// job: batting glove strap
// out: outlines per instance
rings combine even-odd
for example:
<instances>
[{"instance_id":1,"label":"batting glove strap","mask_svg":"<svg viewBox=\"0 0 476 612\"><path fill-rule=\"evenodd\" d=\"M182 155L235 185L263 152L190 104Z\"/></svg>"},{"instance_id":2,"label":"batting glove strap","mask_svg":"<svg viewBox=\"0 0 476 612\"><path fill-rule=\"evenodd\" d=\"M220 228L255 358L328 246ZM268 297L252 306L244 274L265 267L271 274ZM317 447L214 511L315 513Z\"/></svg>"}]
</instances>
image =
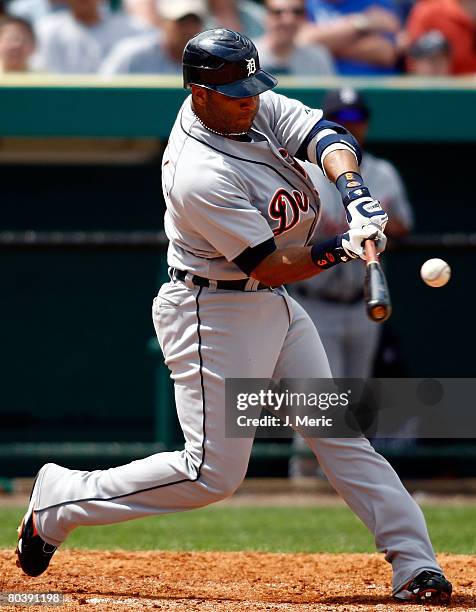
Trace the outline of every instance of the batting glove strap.
<instances>
[{"instance_id":1,"label":"batting glove strap","mask_svg":"<svg viewBox=\"0 0 476 612\"><path fill-rule=\"evenodd\" d=\"M340 263L347 262L359 256L349 255L344 249L342 243L342 235L338 235L327 241L316 244L311 248L311 257L315 265L322 270L330 268Z\"/></svg>"},{"instance_id":2,"label":"batting glove strap","mask_svg":"<svg viewBox=\"0 0 476 612\"><path fill-rule=\"evenodd\" d=\"M371 223L378 226L383 230L388 220L388 216L382 208L379 201L372 198L370 194L369 189L365 186L361 175L355 172L346 172L339 176L336 182L336 186L341 195L346 212L347 220L350 228L357 228Z\"/></svg>"}]
</instances>

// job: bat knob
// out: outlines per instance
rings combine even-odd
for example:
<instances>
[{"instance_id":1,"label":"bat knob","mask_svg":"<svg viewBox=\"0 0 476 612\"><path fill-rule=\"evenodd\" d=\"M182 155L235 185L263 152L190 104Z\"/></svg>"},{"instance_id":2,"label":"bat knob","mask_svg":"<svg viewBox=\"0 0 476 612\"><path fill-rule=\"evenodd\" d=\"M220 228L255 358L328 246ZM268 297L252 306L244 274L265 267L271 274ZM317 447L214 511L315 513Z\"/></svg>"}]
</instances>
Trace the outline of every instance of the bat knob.
<instances>
[{"instance_id":1,"label":"bat knob","mask_svg":"<svg viewBox=\"0 0 476 612\"><path fill-rule=\"evenodd\" d=\"M386 321L390 317L391 313L391 307L386 305L378 304L367 304L367 311L369 316L373 321L382 322Z\"/></svg>"}]
</instances>

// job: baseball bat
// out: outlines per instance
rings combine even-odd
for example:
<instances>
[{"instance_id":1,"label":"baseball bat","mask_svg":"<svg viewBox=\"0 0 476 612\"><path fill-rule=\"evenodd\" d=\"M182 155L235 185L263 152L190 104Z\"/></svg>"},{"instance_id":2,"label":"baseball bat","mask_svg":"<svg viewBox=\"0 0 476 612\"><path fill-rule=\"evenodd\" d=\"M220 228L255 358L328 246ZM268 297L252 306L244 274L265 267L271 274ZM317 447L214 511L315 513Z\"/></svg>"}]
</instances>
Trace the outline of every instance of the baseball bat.
<instances>
[{"instance_id":1,"label":"baseball bat","mask_svg":"<svg viewBox=\"0 0 476 612\"><path fill-rule=\"evenodd\" d=\"M372 240L365 240L366 272L364 283L364 291L367 313L370 319L380 323L385 321L390 317L392 310L391 300L385 275L380 264L376 250L375 242Z\"/></svg>"}]
</instances>

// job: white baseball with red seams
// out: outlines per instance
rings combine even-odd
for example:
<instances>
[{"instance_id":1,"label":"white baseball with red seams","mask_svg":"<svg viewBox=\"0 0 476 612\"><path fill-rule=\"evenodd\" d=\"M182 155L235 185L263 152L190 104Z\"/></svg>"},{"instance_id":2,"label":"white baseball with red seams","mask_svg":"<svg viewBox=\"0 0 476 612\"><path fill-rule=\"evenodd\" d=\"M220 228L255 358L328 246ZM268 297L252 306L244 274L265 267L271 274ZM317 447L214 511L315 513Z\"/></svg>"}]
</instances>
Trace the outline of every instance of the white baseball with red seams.
<instances>
[{"instance_id":1,"label":"white baseball with red seams","mask_svg":"<svg viewBox=\"0 0 476 612\"><path fill-rule=\"evenodd\" d=\"M451 276L451 269L447 262L439 258L433 258L428 260L422 265L420 273L422 279L428 286L435 287L441 287L447 284Z\"/></svg>"}]
</instances>

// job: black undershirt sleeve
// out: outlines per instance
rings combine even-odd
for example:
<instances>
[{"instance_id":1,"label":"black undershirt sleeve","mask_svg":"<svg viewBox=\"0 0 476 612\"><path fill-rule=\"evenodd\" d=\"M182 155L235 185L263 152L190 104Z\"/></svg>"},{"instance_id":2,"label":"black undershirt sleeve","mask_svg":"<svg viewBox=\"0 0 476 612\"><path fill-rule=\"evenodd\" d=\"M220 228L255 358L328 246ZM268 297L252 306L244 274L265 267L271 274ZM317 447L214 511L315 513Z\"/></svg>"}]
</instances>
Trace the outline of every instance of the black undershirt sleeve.
<instances>
[{"instance_id":1,"label":"black undershirt sleeve","mask_svg":"<svg viewBox=\"0 0 476 612\"><path fill-rule=\"evenodd\" d=\"M276 250L276 246L274 237L254 247L247 247L241 254L236 257L233 261L243 272L249 276L253 271L265 258Z\"/></svg>"}]
</instances>

